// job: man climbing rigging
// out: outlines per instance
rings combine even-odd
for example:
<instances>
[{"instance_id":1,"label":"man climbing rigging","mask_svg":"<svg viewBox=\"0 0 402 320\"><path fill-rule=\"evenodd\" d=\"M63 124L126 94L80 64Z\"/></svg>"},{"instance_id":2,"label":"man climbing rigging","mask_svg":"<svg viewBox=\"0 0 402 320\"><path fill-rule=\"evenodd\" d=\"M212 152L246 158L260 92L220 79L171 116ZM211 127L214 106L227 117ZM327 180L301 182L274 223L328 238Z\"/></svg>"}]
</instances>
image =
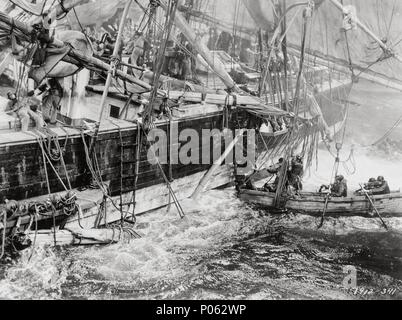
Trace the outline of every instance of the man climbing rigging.
<instances>
[{"instance_id":1,"label":"man climbing rigging","mask_svg":"<svg viewBox=\"0 0 402 320\"><path fill-rule=\"evenodd\" d=\"M33 24L32 40L35 41L35 47L33 55L31 67L33 68L42 66L46 59L46 51L49 44L53 41L54 33L50 37L50 30L44 26L43 22Z\"/></svg>"},{"instance_id":2,"label":"man climbing rigging","mask_svg":"<svg viewBox=\"0 0 402 320\"><path fill-rule=\"evenodd\" d=\"M146 42L145 38L142 32L138 31L136 31L133 36L129 41L126 46L123 53L130 54L130 63L137 66L142 66L144 63L144 57ZM135 70L132 71L135 73Z\"/></svg>"},{"instance_id":3,"label":"man climbing rigging","mask_svg":"<svg viewBox=\"0 0 402 320\"><path fill-rule=\"evenodd\" d=\"M63 94L63 90L61 86L57 80L53 78L47 80L41 85L37 89L38 95L42 95L42 111L45 122L54 125L57 123L57 113L60 108L60 102L62 98Z\"/></svg>"}]
</instances>

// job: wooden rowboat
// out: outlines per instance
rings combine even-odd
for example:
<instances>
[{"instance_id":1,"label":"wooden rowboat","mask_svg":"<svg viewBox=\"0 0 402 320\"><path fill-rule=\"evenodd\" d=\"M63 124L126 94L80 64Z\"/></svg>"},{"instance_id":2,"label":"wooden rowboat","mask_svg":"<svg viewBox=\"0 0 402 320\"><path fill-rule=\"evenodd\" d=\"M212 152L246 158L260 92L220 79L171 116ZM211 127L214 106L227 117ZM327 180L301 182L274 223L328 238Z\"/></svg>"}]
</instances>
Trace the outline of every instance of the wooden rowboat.
<instances>
[{"instance_id":1,"label":"wooden rowboat","mask_svg":"<svg viewBox=\"0 0 402 320\"><path fill-rule=\"evenodd\" d=\"M376 216L373 208L366 196L355 195L346 197L330 197L327 206L325 215L330 216L353 216L374 217ZM299 196L288 197L286 200L285 208L292 211L304 213L316 216L321 216L325 206L326 195L319 193L302 192ZM394 191L389 194L370 196L374 203L375 207L382 216L387 217L402 217L402 193L398 191ZM275 194L264 191L241 189L239 193L239 198L245 202L268 208L274 208L274 202Z\"/></svg>"}]
</instances>

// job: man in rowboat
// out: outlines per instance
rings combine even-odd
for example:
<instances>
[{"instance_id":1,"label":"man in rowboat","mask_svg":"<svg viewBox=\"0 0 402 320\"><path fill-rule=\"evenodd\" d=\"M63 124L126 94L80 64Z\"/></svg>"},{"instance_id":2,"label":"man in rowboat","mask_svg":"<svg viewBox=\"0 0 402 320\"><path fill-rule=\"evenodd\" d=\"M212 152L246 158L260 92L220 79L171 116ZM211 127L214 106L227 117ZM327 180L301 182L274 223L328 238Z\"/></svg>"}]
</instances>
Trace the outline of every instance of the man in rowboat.
<instances>
[{"instance_id":1,"label":"man in rowboat","mask_svg":"<svg viewBox=\"0 0 402 320\"><path fill-rule=\"evenodd\" d=\"M303 162L302 156L298 155L292 158L288 172L288 180L289 186L293 187L296 191L296 193L301 190L302 190L303 186L302 187L301 179L303 175L304 171Z\"/></svg>"},{"instance_id":2,"label":"man in rowboat","mask_svg":"<svg viewBox=\"0 0 402 320\"><path fill-rule=\"evenodd\" d=\"M277 187L279 182L279 173L281 168L283 164L284 159L282 158L280 158L277 163L276 163L272 165L267 169L268 173L272 175L276 175L275 179L273 183L271 183L269 182L273 179L272 178L267 182L265 183L264 188L263 186L264 191L272 192L276 192Z\"/></svg>"},{"instance_id":3,"label":"man in rowboat","mask_svg":"<svg viewBox=\"0 0 402 320\"><path fill-rule=\"evenodd\" d=\"M371 178L370 177L369 183L364 184L364 191L365 189L369 195L379 195L388 194L390 193L390 189L388 184L386 180L385 180L383 176L379 176L377 179ZM360 189L355 192L358 195L364 195L363 190L361 189Z\"/></svg>"},{"instance_id":4,"label":"man in rowboat","mask_svg":"<svg viewBox=\"0 0 402 320\"><path fill-rule=\"evenodd\" d=\"M377 179L376 183L374 184L374 188L370 190L370 194L375 195L379 195L388 194L390 193L390 189L388 184L386 180L385 180L383 176L379 176Z\"/></svg>"},{"instance_id":5,"label":"man in rowboat","mask_svg":"<svg viewBox=\"0 0 402 320\"><path fill-rule=\"evenodd\" d=\"M364 189L368 191L374 189L377 182L375 178L370 178L368 181L368 183L366 183L363 185ZM364 192L363 194L362 189L359 189L355 191L355 194L360 195L364 195Z\"/></svg>"},{"instance_id":6,"label":"man in rowboat","mask_svg":"<svg viewBox=\"0 0 402 320\"><path fill-rule=\"evenodd\" d=\"M331 196L336 197L346 197L347 195L347 182L345 178L341 175L339 175L335 177L335 181L331 186L330 191L331 189Z\"/></svg>"},{"instance_id":7,"label":"man in rowboat","mask_svg":"<svg viewBox=\"0 0 402 320\"><path fill-rule=\"evenodd\" d=\"M364 187L366 190L370 190L375 188L376 183L376 179L374 178L370 178L367 184L364 185Z\"/></svg>"}]
</instances>

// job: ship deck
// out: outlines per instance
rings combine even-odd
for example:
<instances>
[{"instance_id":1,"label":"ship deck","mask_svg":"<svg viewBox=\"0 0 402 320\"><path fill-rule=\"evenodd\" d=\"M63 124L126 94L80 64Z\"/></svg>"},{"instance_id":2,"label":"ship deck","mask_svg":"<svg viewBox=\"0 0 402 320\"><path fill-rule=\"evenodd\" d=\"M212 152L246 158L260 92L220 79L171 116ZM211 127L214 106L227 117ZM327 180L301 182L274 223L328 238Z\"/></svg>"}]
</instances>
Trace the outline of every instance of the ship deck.
<instances>
[{"instance_id":1,"label":"ship deck","mask_svg":"<svg viewBox=\"0 0 402 320\"><path fill-rule=\"evenodd\" d=\"M3 114L0 112L0 118L9 120L9 124L3 124L3 120L0 124L0 145L5 148L9 145L15 145L36 142L38 137L46 135L35 128L33 123L30 124L30 129L26 132L22 132L19 128L14 126L16 121L14 117L6 116L9 118L3 118ZM124 120L114 119L107 121L103 121L100 126L99 133L113 132L119 130L131 130L137 128L137 124ZM55 126L49 126L48 128L56 135L60 138L69 137L80 136L82 130L70 126L66 126L59 123Z\"/></svg>"},{"instance_id":2,"label":"ship deck","mask_svg":"<svg viewBox=\"0 0 402 320\"><path fill-rule=\"evenodd\" d=\"M46 136L34 128L34 124L32 120L28 132L21 132L20 127L19 120L5 112L4 110L0 110L0 146L4 148L8 146L36 142L39 135ZM182 106L173 109L173 114L172 121L178 121L188 119L192 119L222 112L223 107L219 105L205 104L196 103ZM111 118L101 121L99 133L104 133L137 129L137 124L133 122L115 118ZM50 126L51 131L60 138L69 137L79 137L82 129L78 127L66 126L60 122L55 126ZM345 85L345 81L334 79L330 87L335 88ZM165 124L170 120L164 117L155 121L156 126ZM329 83L323 83L319 88L320 91L330 90ZM268 96L268 101L272 98Z\"/></svg>"}]
</instances>

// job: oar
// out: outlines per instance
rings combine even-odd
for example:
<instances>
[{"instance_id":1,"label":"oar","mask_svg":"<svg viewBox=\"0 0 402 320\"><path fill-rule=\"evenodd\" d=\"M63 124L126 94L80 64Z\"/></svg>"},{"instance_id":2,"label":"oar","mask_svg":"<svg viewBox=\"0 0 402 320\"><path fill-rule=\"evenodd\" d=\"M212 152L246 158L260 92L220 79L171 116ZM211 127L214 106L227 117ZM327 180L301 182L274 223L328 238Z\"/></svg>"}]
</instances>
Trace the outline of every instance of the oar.
<instances>
[{"instance_id":1,"label":"oar","mask_svg":"<svg viewBox=\"0 0 402 320\"><path fill-rule=\"evenodd\" d=\"M385 229L388 230L388 228L381 216L376 207L375 207L373 202L369 194L368 193L361 184L359 184L361 188L361 189L369 201L373 208L376 213L381 221Z\"/></svg>"},{"instance_id":2,"label":"oar","mask_svg":"<svg viewBox=\"0 0 402 320\"><path fill-rule=\"evenodd\" d=\"M318 229L319 229L323 226L325 214L327 209L330 196L330 192L326 195L324 207L322 215L320 225L319 223Z\"/></svg>"}]
</instances>

